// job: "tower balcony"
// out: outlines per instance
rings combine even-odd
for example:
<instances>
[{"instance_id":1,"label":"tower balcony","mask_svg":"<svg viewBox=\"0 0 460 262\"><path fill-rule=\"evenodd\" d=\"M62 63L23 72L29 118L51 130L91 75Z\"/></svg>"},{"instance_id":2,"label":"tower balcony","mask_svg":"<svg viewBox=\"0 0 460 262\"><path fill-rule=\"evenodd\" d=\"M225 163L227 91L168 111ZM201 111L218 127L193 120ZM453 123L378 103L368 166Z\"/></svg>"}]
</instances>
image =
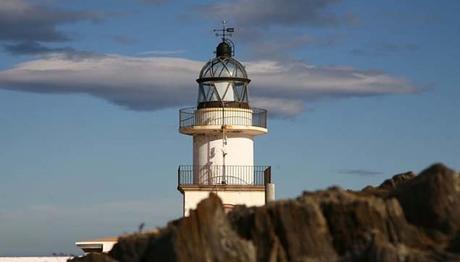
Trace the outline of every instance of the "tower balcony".
<instances>
[{"instance_id":1,"label":"tower balcony","mask_svg":"<svg viewBox=\"0 0 460 262\"><path fill-rule=\"evenodd\" d=\"M179 117L179 129L180 133L189 135L210 133L223 131L230 133L245 133L251 135L261 135L267 133L267 110L258 108L253 108L247 109L243 108L219 107L215 107L211 108L185 108L180 110Z\"/></svg>"},{"instance_id":2,"label":"tower balcony","mask_svg":"<svg viewBox=\"0 0 460 262\"><path fill-rule=\"evenodd\" d=\"M247 188L260 189L264 187L267 183L271 183L271 166L262 166L220 165L202 166L190 165L181 165L178 169L178 187L179 191L183 191L183 188Z\"/></svg>"}]
</instances>

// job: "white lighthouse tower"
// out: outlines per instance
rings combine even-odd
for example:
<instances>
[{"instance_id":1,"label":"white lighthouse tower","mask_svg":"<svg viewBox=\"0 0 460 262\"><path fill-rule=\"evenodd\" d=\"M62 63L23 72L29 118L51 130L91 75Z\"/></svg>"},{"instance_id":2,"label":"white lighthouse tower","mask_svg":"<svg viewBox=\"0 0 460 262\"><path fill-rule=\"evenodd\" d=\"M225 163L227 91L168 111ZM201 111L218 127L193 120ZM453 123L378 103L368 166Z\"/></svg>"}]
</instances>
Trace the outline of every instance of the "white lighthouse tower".
<instances>
[{"instance_id":1,"label":"white lighthouse tower","mask_svg":"<svg viewBox=\"0 0 460 262\"><path fill-rule=\"evenodd\" d=\"M193 136L193 165L181 165L178 169L178 190L183 194L183 213L186 217L190 210L195 208L198 203L212 192L216 193L222 200L226 209L230 209L235 205L259 206L266 203L266 188L272 199L274 186L271 182L271 168L267 166L254 166L254 136L267 134L267 110L251 107L248 98L248 85L250 81L243 65L233 57L234 53L233 43L226 37L233 32L233 28L228 28L224 25L223 29L215 30L222 39L216 49L216 56L204 65L197 80L199 85L197 107L181 109L179 131L183 134Z\"/></svg>"}]
</instances>

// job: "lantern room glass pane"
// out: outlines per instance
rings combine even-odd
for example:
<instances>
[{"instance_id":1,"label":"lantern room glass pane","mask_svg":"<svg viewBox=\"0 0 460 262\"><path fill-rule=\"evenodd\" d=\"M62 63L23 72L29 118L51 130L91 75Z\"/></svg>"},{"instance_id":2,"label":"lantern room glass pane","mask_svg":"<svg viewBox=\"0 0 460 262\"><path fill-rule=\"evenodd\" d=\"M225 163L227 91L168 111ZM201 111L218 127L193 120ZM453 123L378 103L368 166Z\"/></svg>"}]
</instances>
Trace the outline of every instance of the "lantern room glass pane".
<instances>
[{"instance_id":1,"label":"lantern room glass pane","mask_svg":"<svg viewBox=\"0 0 460 262\"><path fill-rule=\"evenodd\" d=\"M234 93L233 86L231 82L215 82L214 84L216 88L218 94L222 102L223 101L235 101L234 97Z\"/></svg>"},{"instance_id":2,"label":"lantern room glass pane","mask_svg":"<svg viewBox=\"0 0 460 262\"><path fill-rule=\"evenodd\" d=\"M199 87L198 103L207 102L221 101L230 102L248 102L247 87L245 83L240 82L224 81L219 82L209 82L201 83Z\"/></svg>"},{"instance_id":3,"label":"lantern room glass pane","mask_svg":"<svg viewBox=\"0 0 460 262\"><path fill-rule=\"evenodd\" d=\"M235 97L235 101L242 102L248 102L247 87L246 85L239 83L240 84L236 83L233 86L234 93Z\"/></svg>"},{"instance_id":4,"label":"lantern room glass pane","mask_svg":"<svg viewBox=\"0 0 460 262\"><path fill-rule=\"evenodd\" d=\"M204 85L200 85L199 90L198 103L205 102L215 101L219 101L217 94L215 93L215 89L212 85L208 84L202 84Z\"/></svg>"}]
</instances>

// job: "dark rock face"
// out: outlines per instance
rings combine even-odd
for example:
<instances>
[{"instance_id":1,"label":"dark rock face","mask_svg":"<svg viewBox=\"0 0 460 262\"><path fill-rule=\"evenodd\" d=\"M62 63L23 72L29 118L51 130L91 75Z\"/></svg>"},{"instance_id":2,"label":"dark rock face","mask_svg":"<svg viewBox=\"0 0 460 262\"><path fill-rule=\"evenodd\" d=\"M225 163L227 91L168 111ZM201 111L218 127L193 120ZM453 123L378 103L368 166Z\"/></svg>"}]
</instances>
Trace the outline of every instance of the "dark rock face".
<instances>
[{"instance_id":1,"label":"dark rock face","mask_svg":"<svg viewBox=\"0 0 460 262\"><path fill-rule=\"evenodd\" d=\"M436 164L425 170L418 176L403 184L392 192L390 194L398 199L405 212L407 219L413 224L428 230L440 231L449 235L457 233L460 229L460 179L458 174L444 166L440 164Z\"/></svg>"},{"instance_id":2,"label":"dark rock face","mask_svg":"<svg viewBox=\"0 0 460 262\"><path fill-rule=\"evenodd\" d=\"M460 261L460 179L459 174L440 164L435 164L417 176L412 173L404 173L387 180L378 187L367 187L361 191L347 191L337 188L314 192L304 192L298 199L277 201L262 207L237 207L226 216L220 200L215 194L201 202L196 210L189 216L172 222L157 235L137 234L121 238L119 242L108 255L100 256L100 259L113 259L117 261ZM111 261L109 260L95 260L87 256L77 261Z\"/></svg>"},{"instance_id":3,"label":"dark rock face","mask_svg":"<svg viewBox=\"0 0 460 262\"><path fill-rule=\"evenodd\" d=\"M192 211L189 217L177 220L170 223L160 234L148 236L140 234L121 238L118 243L110 253L112 257L119 261L233 261L255 261L255 250L252 243L238 236L236 232L232 230L225 213L221 201L217 196L213 194L207 199L199 204L196 210Z\"/></svg>"}]
</instances>

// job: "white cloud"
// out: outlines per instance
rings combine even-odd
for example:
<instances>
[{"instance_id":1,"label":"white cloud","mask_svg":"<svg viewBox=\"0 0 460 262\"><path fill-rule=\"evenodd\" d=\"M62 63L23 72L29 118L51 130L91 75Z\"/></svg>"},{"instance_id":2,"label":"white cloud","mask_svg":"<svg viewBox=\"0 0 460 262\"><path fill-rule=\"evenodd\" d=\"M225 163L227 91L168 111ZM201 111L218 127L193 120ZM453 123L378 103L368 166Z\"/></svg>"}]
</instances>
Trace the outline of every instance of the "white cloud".
<instances>
[{"instance_id":1,"label":"white cloud","mask_svg":"<svg viewBox=\"0 0 460 262\"><path fill-rule=\"evenodd\" d=\"M38 4L38 1L24 0L2 0L0 3L0 41L29 42L33 42L37 41L44 42L60 42L69 40L70 36L58 28L60 25L85 21L100 21L107 17L107 14L92 11L66 10Z\"/></svg>"},{"instance_id":2,"label":"white cloud","mask_svg":"<svg viewBox=\"0 0 460 262\"><path fill-rule=\"evenodd\" d=\"M263 97L255 97L252 101L255 106L261 108L267 109L270 115L274 113L274 114L278 116L289 117L294 116L304 111L304 103L302 100L290 99L279 98Z\"/></svg>"},{"instance_id":3,"label":"white cloud","mask_svg":"<svg viewBox=\"0 0 460 262\"><path fill-rule=\"evenodd\" d=\"M273 25L311 25L315 26L334 25L340 22L342 19L328 9L342 1L340 0L286 0L282 1L274 0L237 0L235 1L222 1L215 3L211 3L200 7L199 11L215 18L229 17L236 21L242 25L258 27L261 26L265 27Z\"/></svg>"},{"instance_id":4,"label":"white cloud","mask_svg":"<svg viewBox=\"0 0 460 262\"><path fill-rule=\"evenodd\" d=\"M151 51L145 51L138 54L140 55L150 56L148 55L156 56L164 56L175 55L180 54L185 52L185 50L149 50Z\"/></svg>"},{"instance_id":5,"label":"white cloud","mask_svg":"<svg viewBox=\"0 0 460 262\"><path fill-rule=\"evenodd\" d=\"M85 93L134 110L152 110L189 105L196 101L197 87L195 80L204 62L181 58L165 57L133 57L114 55L81 55L69 56L62 54L56 54L18 64L12 68L0 72L0 88L21 91L48 93ZM382 72L359 70L348 67L321 67L300 62L255 61L246 63L248 73L252 81L250 85L250 99L254 104L269 108L272 115L291 116L303 112L304 103L328 97L334 98L409 93L416 91L406 80L393 77Z\"/></svg>"},{"instance_id":6,"label":"white cloud","mask_svg":"<svg viewBox=\"0 0 460 262\"><path fill-rule=\"evenodd\" d=\"M197 19L205 19L214 23L224 18L230 22L228 26L235 27L234 39L248 49L246 56L254 58L270 58L278 59L298 57L297 51L303 49L307 46L329 46L338 42L342 37L343 32L342 28L355 25L360 21L358 17L340 7L343 1L338 0L233 0L225 0L221 1L212 1L208 3L194 6L191 13ZM328 30L318 33L318 29L328 28Z\"/></svg>"}]
</instances>

